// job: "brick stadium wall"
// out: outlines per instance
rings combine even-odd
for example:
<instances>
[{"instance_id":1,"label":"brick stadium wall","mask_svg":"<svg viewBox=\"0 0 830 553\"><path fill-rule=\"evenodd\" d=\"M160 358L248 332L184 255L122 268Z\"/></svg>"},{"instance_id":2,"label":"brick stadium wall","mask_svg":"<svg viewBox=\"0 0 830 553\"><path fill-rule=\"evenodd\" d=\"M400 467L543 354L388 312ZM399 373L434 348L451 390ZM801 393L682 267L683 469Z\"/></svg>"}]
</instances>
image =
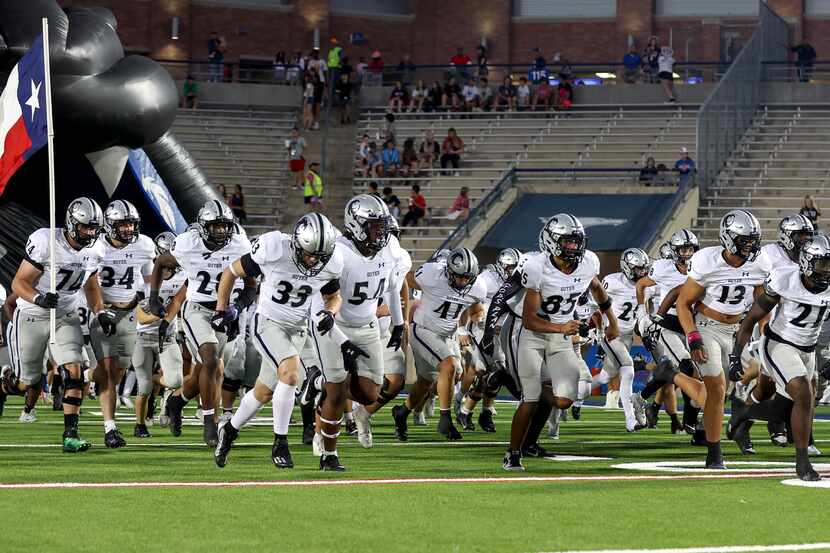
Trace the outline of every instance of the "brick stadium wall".
<instances>
[{"instance_id":1,"label":"brick stadium wall","mask_svg":"<svg viewBox=\"0 0 830 553\"><path fill-rule=\"evenodd\" d=\"M180 59L206 59L206 41L211 30L224 35L228 42L227 60L232 61L243 55L272 56L278 49L288 52L310 49L314 28L320 28L324 51L329 35L337 35L354 61L379 48L388 63L397 63L404 53L411 53L416 63L445 63L460 45L472 56L482 36L486 38L492 63L524 63L532 58L532 48L541 47L549 60L558 51L566 59L587 62L619 61L625 52L628 34L634 35L639 46L653 33L666 44L672 36L677 58L685 61L687 38L690 58L696 61L717 61L721 54L723 33L738 32L742 43L750 36L754 22L750 19L735 20L690 18L678 19L653 16L654 0L618 0L616 19L557 21L511 21L511 0L413 0L414 15L402 17L366 17L329 13L329 0L295 0L292 7L272 10L206 6L192 0L58 0L61 6L104 6L113 11L119 22L118 30L126 49L148 53L157 58ZM794 40L804 37L815 46L820 58L830 55L830 20L803 17L803 0L769 0L770 4L791 24ZM368 40L365 46L345 45L349 33L362 31ZM173 16L181 17L181 39L170 40L170 23Z\"/></svg>"}]
</instances>

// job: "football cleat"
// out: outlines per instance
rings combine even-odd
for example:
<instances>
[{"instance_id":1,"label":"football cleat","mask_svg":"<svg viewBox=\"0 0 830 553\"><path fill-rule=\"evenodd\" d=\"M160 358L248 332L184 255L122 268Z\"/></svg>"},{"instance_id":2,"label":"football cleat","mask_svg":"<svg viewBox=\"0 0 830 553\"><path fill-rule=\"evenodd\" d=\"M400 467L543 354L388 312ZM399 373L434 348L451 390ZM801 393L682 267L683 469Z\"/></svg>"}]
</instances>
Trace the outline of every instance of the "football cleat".
<instances>
[{"instance_id":1,"label":"football cleat","mask_svg":"<svg viewBox=\"0 0 830 553\"><path fill-rule=\"evenodd\" d=\"M483 408L480 413L478 419L478 423L480 428L484 431L490 433L496 432L496 427L493 420L493 412L487 408Z\"/></svg>"},{"instance_id":2,"label":"football cleat","mask_svg":"<svg viewBox=\"0 0 830 553\"><path fill-rule=\"evenodd\" d=\"M238 430L236 429L228 422L220 425L218 433L218 440L217 445L214 451L214 459L217 466L221 468L226 466L228 457L234 440L238 437Z\"/></svg>"},{"instance_id":3,"label":"football cleat","mask_svg":"<svg viewBox=\"0 0 830 553\"><path fill-rule=\"evenodd\" d=\"M437 428L437 432L451 441L462 440L462 435L453 424L451 419L447 416L443 416L439 418L439 422Z\"/></svg>"},{"instance_id":4,"label":"football cleat","mask_svg":"<svg viewBox=\"0 0 830 553\"><path fill-rule=\"evenodd\" d=\"M407 415L405 412L405 408L401 405L397 405L392 408L392 415L395 426L395 435L397 440L403 442L408 441Z\"/></svg>"},{"instance_id":5,"label":"football cleat","mask_svg":"<svg viewBox=\"0 0 830 553\"><path fill-rule=\"evenodd\" d=\"M539 458L552 457L555 455L543 447L537 442L536 443L523 447L521 451L521 456L524 457Z\"/></svg>"},{"instance_id":6,"label":"football cleat","mask_svg":"<svg viewBox=\"0 0 830 553\"><path fill-rule=\"evenodd\" d=\"M148 430L146 425L142 425L136 424L134 428L134 436L138 438L148 438L152 437Z\"/></svg>"},{"instance_id":7,"label":"football cleat","mask_svg":"<svg viewBox=\"0 0 830 553\"><path fill-rule=\"evenodd\" d=\"M170 396L174 391L169 389L164 391L159 408L159 413L158 422L159 426L163 427L167 427L170 422L170 418L168 413L167 404L168 400Z\"/></svg>"},{"instance_id":8,"label":"football cleat","mask_svg":"<svg viewBox=\"0 0 830 553\"><path fill-rule=\"evenodd\" d=\"M105 439L104 441L107 448L119 448L123 447L127 445L125 440L119 430L116 428L105 433Z\"/></svg>"},{"instance_id":9,"label":"football cleat","mask_svg":"<svg viewBox=\"0 0 830 553\"><path fill-rule=\"evenodd\" d=\"M223 411L223 412L219 419L218 424L220 426L230 421L233 415L233 411Z\"/></svg>"},{"instance_id":10,"label":"football cleat","mask_svg":"<svg viewBox=\"0 0 830 553\"><path fill-rule=\"evenodd\" d=\"M509 451L505 453L503 460L503 469L509 471L524 471L525 467L522 465L521 458L521 453L517 451Z\"/></svg>"},{"instance_id":11,"label":"football cleat","mask_svg":"<svg viewBox=\"0 0 830 553\"><path fill-rule=\"evenodd\" d=\"M36 409L33 409L27 413L26 411L22 411L19 417L18 421L22 423L33 423L38 420L36 414Z\"/></svg>"},{"instance_id":12,"label":"football cleat","mask_svg":"<svg viewBox=\"0 0 830 553\"><path fill-rule=\"evenodd\" d=\"M729 430L727 433L727 437L734 440L742 454L755 454L757 453L750 439L750 430L754 421L749 420L744 423L739 425L737 428L731 429L731 437Z\"/></svg>"},{"instance_id":13,"label":"football cleat","mask_svg":"<svg viewBox=\"0 0 830 553\"><path fill-rule=\"evenodd\" d=\"M350 436L354 436L358 434L358 429L356 423L353 419L349 419L345 421L345 425L346 433Z\"/></svg>"},{"instance_id":14,"label":"football cleat","mask_svg":"<svg viewBox=\"0 0 830 553\"><path fill-rule=\"evenodd\" d=\"M426 418L423 411L414 411L413 414L413 426L427 426Z\"/></svg>"},{"instance_id":15,"label":"football cleat","mask_svg":"<svg viewBox=\"0 0 830 553\"><path fill-rule=\"evenodd\" d=\"M808 455L813 456L821 456L822 452L814 445L816 444L810 444L807 449L808 453Z\"/></svg>"},{"instance_id":16,"label":"football cleat","mask_svg":"<svg viewBox=\"0 0 830 553\"><path fill-rule=\"evenodd\" d=\"M358 441L362 448L371 449L373 445L373 440L371 424L371 416L363 405L355 403L353 411L354 421L357 426L357 431Z\"/></svg>"},{"instance_id":17,"label":"football cleat","mask_svg":"<svg viewBox=\"0 0 830 553\"><path fill-rule=\"evenodd\" d=\"M62 448L64 453L75 453L85 451L91 447L91 443L79 437L77 429L73 428L64 432L63 437L63 443Z\"/></svg>"},{"instance_id":18,"label":"football cleat","mask_svg":"<svg viewBox=\"0 0 830 553\"><path fill-rule=\"evenodd\" d=\"M319 466L321 471L329 471L342 472L347 469L340 463L338 455L334 454L328 454L320 456L320 462Z\"/></svg>"},{"instance_id":19,"label":"football cleat","mask_svg":"<svg viewBox=\"0 0 830 553\"><path fill-rule=\"evenodd\" d=\"M636 422L632 428L626 428L626 431L630 433L637 432L638 432L643 429L647 428L647 426L639 423L640 422Z\"/></svg>"},{"instance_id":20,"label":"football cleat","mask_svg":"<svg viewBox=\"0 0 830 553\"><path fill-rule=\"evenodd\" d=\"M134 404L129 396L121 396L119 397L120 405L123 407L129 410L134 410Z\"/></svg>"},{"instance_id":21,"label":"football cleat","mask_svg":"<svg viewBox=\"0 0 830 553\"><path fill-rule=\"evenodd\" d=\"M171 394L166 403L167 412L169 419L169 428L172 435L176 437L181 436L182 424L182 412L186 403L182 400L181 396Z\"/></svg>"},{"instance_id":22,"label":"football cleat","mask_svg":"<svg viewBox=\"0 0 830 553\"><path fill-rule=\"evenodd\" d=\"M821 476L819 475L808 461L804 463L796 463L796 473L799 479L803 481L817 481L821 480Z\"/></svg>"},{"instance_id":23,"label":"football cleat","mask_svg":"<svg viewBox=\"0 0 830 553\"><path fill-rule=\"evenodd\" d=\"M431 395L426 401L424 405L423 412L426 418L434 418L435 414L435 396Z\"/></svg>"},{"instance_id":24,"label":"football cleat","mask_svg":"<svg viewBox=\"0 0 830 553\"><path fill-rule=\"evenodd\" d=\"M212 415L207 415L204 417L203 430L203 440L206 445L211 448L217 447L218 439L218 426Z\"/></svg>"},{"instance_id":25,"label":"football cleat","mask_svg":"<svg viewBox=\"0 0 830 553\"><path fill-rule=\"evenodd\" d=\"M642 397L639 393L633 393L631 397L631 403L633 407L634 414L637 424L647 428L648 422L647 417L645 411L645 403Z\"/></svg>"},{"instance_id":26,"label":"football cleat","mask_svg":"<svg viewBox=\"0 0 830 553\"><path fill-rule=\"evenodd\" d=\"M272 461L276 467L282 469L293 468L294 465L289 448L288 442L286 438L276 438L272 448L272 453L271 455Z\"/></svg>"},{"instance_id":27,"label":"football cleat","mask_svg":"<svg viewBox=\"0 0 830 553\"><path fill-rule=\"evenodd\" d=\"M707 443L705 431L702 427L694 430L691 438L689 443L693 446L701 446L705 447Z\"/></svg>"},{"instance_id":28,"label":"football cleat","mask_svg":"<svg viewBox=\"0 0 830 553\"><path fill-rule=\"evenodd\" d=\"M472 414L470 413L464 414L459 411L456 415L456 421L459 426L462 430L467 431L475 431L475 426L472 420Z\"/></svg>"},{"instance_id":29,"label":"football cleat","mask_svg":"<svg viewBox=\"0 0 830 553\"><path fill-rule=\"evenodd\" d=\"M675 419L672 419L671 424L671 433L674 434L680 434L684 433L684 429L682 424L681 424L679 420Z\"/></svg>"},{"instance_id":30,"label":"football cleat","mask_svg":"<svg viewBox=\"0 0 830 553\"><path fill-rule=\"evenodd\" d=\"M646 424L648 428L656 428L659 420L659 415L660 405L656 403L652 403L644 409L644 413L646 418Z\"/></svg>"},{"instance_id":31,"label":"football cleat","mask_svg":"<svg viewBox=\"0 0 830 553\"><path fill-rule=\"evenodd\" d=\"M580 420L581 416L581 406L577 406L575 403L571 408L571 416L572 416L574 420Z\"/></svg>"}]
</instances>

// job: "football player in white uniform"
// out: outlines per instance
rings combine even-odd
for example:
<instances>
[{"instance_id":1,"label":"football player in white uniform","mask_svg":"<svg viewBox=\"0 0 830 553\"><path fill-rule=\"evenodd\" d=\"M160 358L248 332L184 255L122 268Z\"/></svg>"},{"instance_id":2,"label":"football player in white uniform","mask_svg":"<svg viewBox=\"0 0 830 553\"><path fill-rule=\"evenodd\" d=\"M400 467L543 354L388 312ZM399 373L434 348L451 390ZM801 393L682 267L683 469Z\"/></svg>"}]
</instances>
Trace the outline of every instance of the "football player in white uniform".
<instances>
[{"instance_id":1,"label":"football player in white uniform","mask_svg":"<svg viewBox=\"0 0 830 553\"><path fill-rule=\"evenodd\" d=\"M473 339L472 350L473 368L475 372L474 379L470 387L465 393L457 417L458 424L465 430L475 430L472 420L472 413L479 400L485 399L482 410L478 418L479 427L486 432L495 432L496 428L493 420L493 406L498 389L495 385L487 376L488 371L480 349L485 329L485 316L479 323L470 323L470 329ZM518 264L521 254L516 248L507 248L498 253L495 264L487 266L478 277L486 285L487 295L482 306L486 313L489 309L491 300L501 287L512 275ZM494 341L491 356L498 360L504 356ZM498 333L498 328L493 330Z\"/></svg>"},{"instance_id":2,"label":"football player in white uniform","mask_svg":"<svg viewBox=\"0 0 830 553\"><path fill-rule=\"evenodd\" d=\"M830 316L830 238L818 234L800 248L799 265L777 265L764 284L764 292L758 297L749 313L741 323L730 358L730 380L738 381L744 371L741 361L742 350L749 340L756 325L777 306L774 316L764 329L760 344L761 362L775 383L775 396L732 414L729 426L730 438L749 418L790 421L796 453L796 471L799 478L808 481L820 480L820 476L813 468L809 460L808 453L814 406L814 391L812 385L815 369L815 349L822 323Z\"/></svg>"},{"instance_id":3,"label":"football player in white uniform","mask_svg":"<svg viewBox=\"0 0 830 553\"><path fill-rule=\"evenodd\" d=\"M135 307L144 296L145 285L151 274L155 249L152 239L140 233L140 217L136 207L124 200L115 200L109 204L104 212L104 231L91 250L98 258L98 270L97 275L104 303L116 318L115 326L103 327L96 318L89 323L91 343L97 362L94 377L104 420L106 446L110 448L122 447L127 444L114 422L118 385L131 361L136 339Z\"/></svg>"},{"instance_id":4,"label":"football player in white uniform","mask_svg":"<svg viewBox=\"0 0 830 553\"><path fill-rule=\"evenodd\" d=\"M661 362L655 372L655 378L675 383L699 405L704 406L703 421L707 448L706 469L725 469L720 444L723 417L726 380L724 375L730 364L729 356L734 335L744 314L752 304L755 295L762 293L767 271L757 260L760 250L761 233L760 226L755 216L745 210L733 210L724 215L720 222L719 237L721 245L701 249L692 256L687 282L681 287L676 305L679 319L685 333L692 361L696 364L702 382L686 373L679 373L673 364Z\"/></svg>"},{"instance_id":5,"label":"football player in white uniform","mask_svg":"<svg viewBox=\"0 0 830 553\"><path fill-rule=\"evenodd\" d=\"M201 400L203 420L203 440L210 446L215 446L218 438L215 412L221 375L220 362L222 352L228 340L227 330L212 323L217 301L217 289L224 270L234 261L252 250L248 238L237 232L232 213L228 205L216 200L208 200L198 213L196 226L177 236L171 251L156 258L150 284L148 311L160 319L167 315L160 293L165 271L174 271L180 266L188 280L186 298L182 311L187 346L196 363L181 387L168 398L166 405L170 431L175 436L180 436L182 410L189 400L199 394ZM249 278L245 285L246 294L240 297L240 306L248 307L256 292L256 282Z\"/></svg>"},{"instance_id":6,"label":"football player in white uniform","mask_svg":"<svg viewBox=\"0 0 830 553\"><path fill-rule=\"evenodd\" d=\"M333 340L322 337L315 327L311 328L312 339L324 377L324 396L320 411L320 431L322 443L321 469L336 470L332 465L336 452L337 439L347 397L353 400L359 440L364 447L371 446L372 435L369 425L369 414L361 405L371 405L377 400L383 381L384 349L388 347L398 351L403 344L404 318L401 301L390 301L391 329L389 338L382 342L377 314L378 301L388 296L390 290L399 290L400 286L394 280L405 278L395 270L403 252L396 238L389 233L391 216L386 205L380 198L370 195L360 195L353 198L346 204L344 216L344 234L337 238L337 246L344 264L340 280L343 303L336 317L338 327L348 341L366 354L350 367L338 344L343 339ZM315 297L311 312L318 312L321 300Z\"/></svg>"},{"instance_id":7,"label":"football player in white uniform","mask_svg":"<svg viewBox=\"0 0 830 553\"><path fill-rule=\"evenodd\" d=\"M260 374L253 389L246 393L232 418L221 426L219 441L214 452L214 459L218 467L225 467L233 443L242 427L255 416L264 403L272 401L274 440L271 453L271 460L277 468L293 468L294 464L289 448L287 433L299 378L300 354L308 337L309 307L314 294L322 293L324 300L323 309L314 316L315 330L329 340L342 335L334 321L341 305L339 280L345 264L336 244L336 228L320 213L309 213L298 219L291 236L275 230L260 236L251 252L234 261L221 277L215 320L227 325L237 317L238 307L227 305L234 282L237 277L263 277L254 322L254 339L263 361ZM346 339L339 339L344 364L353 365L363 352ZM321 459L320 468L326 470L339 470L340 465L335 453L333 459Z\"/></svg>"},{"instance_id":8,"label":"football player in white uniform","mask_svg":"<svg viewBox=\"0 0 830 553\"><path fill-rule=\"evenodd\" d=\"M630 353L634 335L635 320L635 311L637 303L636 283L650 272L651 262L646 252L638 248L628 248L622 254L620 260L621 272L609 274L603 280L603 286L612 302L612 310L617 319L620 335L613 340L602 338L599 342L606 355L602 371L592 378L591 388L606 384L614 377L620 375L620 386L619 391L625 418L626 431L632 432L644 428L646 424L645 415L641 406L631 402L633 390L634 366Z\"/></svg>"},{"instance_id":9,"label":"football player in white uniform","mask_svg":"<svg viewBox=\"0 0 830 553\"><path fill-rule=\"evenodd\" d=\"M422 296L419 304L415 311L410 331L410 341L418 377L405 403L394 407L392 413L395 423L397 440L407 441L407 417L421 402L435 381L441 409L437 432L451 440L461 439L461 434L453 424L451 413L455 376L461 372L459 344L469 344L470 336L466 329L458 328L462 313L470 314L481 310L481 304L486 298L485 285L477 280L479 271L478 262L473 252L466 248L455 248L445 259L425 263L418 271L407 275L407 282L411 289L421 290Z\"/></svg>"},{"instance_id":10,"label":"football player in white uniform","mask_svg":"<svg viewBox=\"0 0 830 553\"><path fill-rule=\"evenodd\" d=\"M551 216L540 232L540 252L530 256L520 268L524 297L521 310L522 324L518 339L518 367L522 390L522 401L514 415L511 430L510 444L503 461L504 470L524 470L521 461L521 449L535 416L541 397L545 396L545 405L566 410L578 396L578 382L585 362L575 353L571 337L581 331L587 336L587 325L574 319L573 312L581 295L587 290L591 291L601 311L609 319L604 335L609 342L618 337L619 331L616 317L611 309L611 301L598 278L600 264L596 254L586 249L586 236L581 221L569 214L564 213ZM539 429L545 425L548 413L540 413L545 415Z\"/></svg>"},{"instance_id":11,"label":"football player in white uniform","mask_svg":"<svg viewBox=\"0 0 830 553\"><path fill-rule=\"evenodd\" d=\"M66 212L65 227L55 229L54 267L50 262L50 230L46 228L37 230L29 237L24 258L12 283L12 290L18 296L12 331L14 369L4 371L0 385L5 393L24 394L28 388L38 386L42 377L44 357L48 346L52 358L62 371L64 391L63 404L64 418L63 451L74 453L88 449L91 444L78 435L78 420L84 385L82 363L83 336L76 308L76 297L83 286L91 307L102 326L115 325L115 318L103 308L97 278L92 278L97 268L97 258L91 249L102 228L104 220L100 207L90 198L79 198L71 202ZM55 343L50 345L50 309L55 309ZM53 273L56 280L55 292L50 292L50 280Z\"/></svg>"},{"instance_id":12,"label":"football player in white uniform","mask_svg":"<svg viewBox=\"0 0 830 553\"><path fill-rule=\"evenodd\" d=\"M136 420L134 435L140 438L150 437L146 422L148 407L148 398L152 394L155 382L153 370L157 363L161 370L161 377L158 381L163 388L178 389L183 383L183 363L181 349L175 339L175 327L177 323L177 316L186 294L186 275L179 269L164 269L163 281L159 290L159 296L167 311L163 319L146 312L147 301L142 301L137 310L137 342L133 352L132 362L137 378L138 392L135 404ZM175 242L176 235L171 232L163 232L154 239L156 256L169 254Z\"/></svg>"}]
</instances>

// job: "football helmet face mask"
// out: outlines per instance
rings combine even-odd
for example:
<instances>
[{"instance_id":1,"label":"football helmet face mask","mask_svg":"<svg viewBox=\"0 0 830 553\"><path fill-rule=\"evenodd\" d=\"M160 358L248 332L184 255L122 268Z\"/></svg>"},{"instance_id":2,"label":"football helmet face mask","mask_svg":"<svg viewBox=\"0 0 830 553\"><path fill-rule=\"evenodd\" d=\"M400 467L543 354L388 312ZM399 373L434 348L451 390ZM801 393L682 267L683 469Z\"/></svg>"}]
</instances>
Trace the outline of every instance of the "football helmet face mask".
<instances>
[{"instance_id":1,"label":"football helmet face mask","mask_svg":"<svg viewBox=\"0 0 830 553\"><path fill-rule=\"evenodd\" d=\"M540 250L546 252L550 255L561 259L570 265L576 265L583 259L587 244L585 231L581 222L575 217L569 214L563 213L552 216L546 223L540 232L539 241Z\"/></svg>"},{"instance_id":2,"label":"football helmet face mask","mask_svg":"<svg viewBox=\"0 0 830 553\"><path fill-rule=\"evenodd\" d=\"M636 248L629 248L624 251L620 259L620 265L622 273L632 282L636 282L647 275L650 269L651 263L649 256L642 249Z\"/></svg>"},{"instance_id":3,"label":"football helmet face mask","mask_svg":"<svg viewBox=\"0 0 830 553\"><path fill-rule=\"evenodd\" d=\"M691 231L687 229L682 229L673 233L668 243L670 247L671 257L678 266L684 266L688 270L691 257L700 249L699 241L696 235Z\"/></svg>"},{"instance_id":4,"label":"football helmet face mask","mask_svg":"<svg viewBox=\"0 0 830 553\"><path fill-rule=\"evenodd\" d=\"M110 241L117 241L126 244L130 244L134 243L138 240L140 231L140 216L134 205L127 201L123 200L115 200L109 204L104 212L104 230Z\"/></svg>"},{"instance_id":5,"label":"football helmet face mask","mask_svg":"<svg viewBox=\"0 0 830 553\"><path fill-rule=\"evenodd\" d=\"M778 229L778 244L792 257L798 258L799 253L804 244L811 240L816 231L811 221L801 214L784 217L779 224Z\"/></svg>"},{"instance_id":6,"label":"football helmet face mask","mask_svg":"<svg viewBox=\"0 0 830 553\"><path fill-rule=\"evenodd\" d=\"M301 217L295 225L292 234L291 245L296 266L301 273L308 276L314 276L320 273L329 261L334 253L337 234L334 227L325 216L318 213L310 213Z\"/></svg>"},{"instance_id":7,"label":"football helmet face mask","mask_svg":"<svg viewBox=\"0 0 830 553\"><path fill-rule=\"evenodd\" d=\"M761 227L756 217L747 211L741 210L733 210L724 215L720 223L719 239L722 246L729 252L751 262L755 260L760 252L761 240Z\"/></svg>"},{"instance_id":8,"label":"football helmet face mask","mask_svg":"<svg viewBox=\"0 0 830 553\"><path fill-rule=\"evenodd\" d=\"M212 249L217 250L222 248L230 242L236 228L232 211L228 205L216 200L208 200L200 210L197 217L197 221L201 236L206 245Z\"/></svg>"},{"instance_id":9,"label":"football helmet face mask","mask_svg":"<svg viewBox=\"0 0 830 553\"><path fill-rule=\"evenodd\" d=\"M384 201L375 196L363 194L350 199L345 208L344 218L345 236L351 240L363 254L374 255L385 247L388 243L392 218Z\"/></svg>"},{"instance_id":10,"label":"football helmet face mask","mask_svg":"<svg viewBox=\"0 0 830 553\"><path fill-rule=\"evenodd\" d=\"M508 248L503 250L498 254L495 266L497 272L502 280L506 281L512 275L518 264L521 253L516 248Z\"/></svg>"},{"instance_id":11,"label":"football helmet face mask","mask_svg":"<svg viewBox=\"0 0 830 553\"><path fill-rule=\"evenodd\" d=\"M395 217L390 216L389 221L389 234L394 236L399 239L401 233L399 223Z\"/></svg>"},{"instance_id":12,"label":"football helmet face mask","mask_svg":"<svg viewBox=\"0 0 830 553\"><path fill-rule=\"evenodd\" d=\"M101 232L104 224L104 218L103 213L99 205L92 199L86 197L82 197L74 200L70 203L66 211L65 220L65 229L68 236L83 248L91 246L95 241Z\"/></svg>"},{"instance_id":13,"label":"football helmet face mask","mask_svg":"<svg viewBox=\"0 0 830 553\"><path fill-rule=\"evenodd\" d=\"M479 272L478 260L471 250L464 248L456 248L451 250L446 259L446 273L448 282L451 288L462 294L467 293L473 285Z\"/></svg>"},{"instance_id":14,"label":"football helmet face mask","mask_svg":"<svg viewBox=\"0 0 830 553\"><path fill-rule=\"evenodd\" d=\"M817 291L823 291L830 287L830 240L827 236L819 234L813 237L813 239L804 244L799 255L799 266L801 274L810 285Z\"/></svg>"}]
</instances>

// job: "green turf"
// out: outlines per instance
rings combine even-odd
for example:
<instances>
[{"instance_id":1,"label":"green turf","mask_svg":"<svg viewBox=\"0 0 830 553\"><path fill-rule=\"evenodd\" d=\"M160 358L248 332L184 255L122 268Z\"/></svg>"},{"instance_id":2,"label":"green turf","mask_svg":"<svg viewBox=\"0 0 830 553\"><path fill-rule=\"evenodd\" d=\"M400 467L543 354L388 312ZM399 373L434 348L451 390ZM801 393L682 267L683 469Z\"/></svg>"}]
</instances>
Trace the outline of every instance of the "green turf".
<instances>
[{"instance_id":1,"label":"green turf","mask_svg":"<svg viewBox=\"0 0 830 553\"><path fill-rule=\"evenodd\" d=\"M704 545L801 543L829 541L825 507L830 504L830 490L796 488L780 485L780 477L710 480L371 485L316 488L181 488L0 490L0 521L7 530L0 538L0 551L127 551L165 548L171 551L242 550L351 552L356 551L524 552L572 549L685 547ZM62 428L60 415L40 406L38 423L18 424L19 402L11 402L0 422L0 482L246 481L291 479L516 476L500 469L513 406L499 403L498 433L466 432L464 442L448 445L434 432L434 419L428 427L410 427L410 443L395 444L388 408L375 419L375 449L363 451L352 437L344 437L338 450L348 471L341 475L321 474L308 446L294 445L295 470L278 472L269 461L271 442L271 425L244 428L226 469L215 468L210 450L198 444L201 427L188 425L179 439L172 438L166 429L152 428L155 437L140 443L131 436L131 424L120 422L130 445L119 452L104 449L101 420L90 413L98 407L88 402L80 433L95 444L90 451L75 455L63 454L57 446ZM612 463L665 460L701 460L705 450L689 446L686 435L669 436L667 416L656 429L628 435L622 428L622 412L585 408L582 420L563 423L560 441L544 443L559 454L612 457L614 461L576 461L526 460L527 476L648 474L612 468ZM793 449L771 446L760 424L752 432L759 454L750 460L792 461ZM830 447L830 423L817 422L817 445ZM734 444L724 442L727 461L740 458ZM61 532L68 527L81 530L69 543ZM291 443L299 443L299 427L291 427ZM41 448L14 448L13 444L48 445Z\"/></svg>"}]
</instances>

